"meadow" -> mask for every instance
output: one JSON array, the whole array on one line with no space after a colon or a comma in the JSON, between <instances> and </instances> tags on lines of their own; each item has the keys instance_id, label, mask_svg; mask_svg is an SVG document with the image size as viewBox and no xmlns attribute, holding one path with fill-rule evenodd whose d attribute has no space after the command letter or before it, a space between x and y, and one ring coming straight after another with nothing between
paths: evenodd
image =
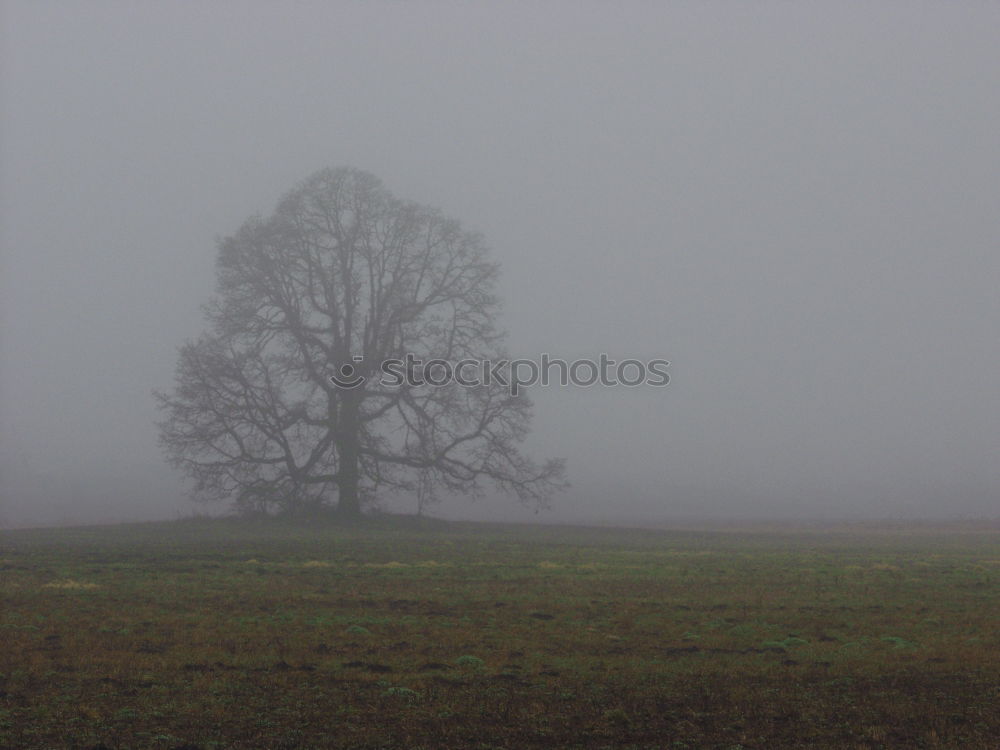
<instances>
[{"instance_id":1,"label":"meadow","mask_svg":"<svg viewBox=\"0 0 1000 750\"><path fill-rule=\"evenodd\" d=\"M1000 528L987 526L720 527L650 530L473 524L397 519L355 523L227 519L0 532L0 748L511 748L999 748L1000 732Z\"/></svg>"}]
</instances>

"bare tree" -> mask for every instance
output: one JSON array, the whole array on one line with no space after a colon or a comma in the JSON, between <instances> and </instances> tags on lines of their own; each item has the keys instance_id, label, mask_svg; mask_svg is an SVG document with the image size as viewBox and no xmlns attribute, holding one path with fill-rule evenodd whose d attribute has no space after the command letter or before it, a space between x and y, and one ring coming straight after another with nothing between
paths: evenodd
<instances>
[{"instance_id":1,"label":"bare tree","mask_svg":"<svg viewBox=\"0 0 1000 750\"><path fill-rule=\"evenodd\" d=\"M320 170L287 195L270 218L252 217L234 235L219 242L216 298L205 308L211 331L180 349L174 392L155 394L165 419L160 423L160 441L171 461L194 479L194 496L204 500L231 499L240 511L307 511L335 503L341 513L356 516L381 488L415 493L422 508L440 492L481 494L488 485L514 494L524 503L544 508L553 492L564 486L562 460L535 463L517 450L530 425L531 403L523 394L512 396L500 382L472 387L386 383L379 375L380 364L393 359L503 360L502 334L495 326L499 303L493 292L498 269L489 259L481 238L435 210L393 197L375 177L352 168ZM353 388L332 382L331 375L363 382Z\"/></svg>"}]
</instances>

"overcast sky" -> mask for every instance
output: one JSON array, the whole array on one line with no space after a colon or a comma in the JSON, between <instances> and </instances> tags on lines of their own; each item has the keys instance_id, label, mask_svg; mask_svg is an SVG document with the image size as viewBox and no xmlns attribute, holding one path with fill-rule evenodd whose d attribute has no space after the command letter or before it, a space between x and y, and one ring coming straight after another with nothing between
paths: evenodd
<instances>
[{"instance_id":1,"label":"overcast sky","mask_svg":"<svg viewBox=\"0 0 1000 750\"><path fill-rule=\"evenodd\" d=\"M400 197L434 205L485 235L501 265L509 348L515 355L670 359L671 385L661 389L537 389L533 453L566 457L573 489L559 497L547 520L626 521L684 518L897 518L998 516L1000 502L1000 3L872 3L385 3L3 2L0 6L0 431L0 523L16 524L173 517L191 511L181 479L159 458L151 389L171 387L177 347L204 329L199 307L213 292L214 243L321 166L352 165L376 174ZM512 499L442 507L448 516L517 517Z\"/></svg>"}]
</instances>

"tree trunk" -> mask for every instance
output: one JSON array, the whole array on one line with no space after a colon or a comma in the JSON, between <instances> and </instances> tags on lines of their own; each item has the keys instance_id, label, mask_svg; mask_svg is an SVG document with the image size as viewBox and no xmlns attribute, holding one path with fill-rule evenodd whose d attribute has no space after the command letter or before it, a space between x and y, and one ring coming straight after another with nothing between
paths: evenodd
<instances>
[{"instance_id":1,"label":"tree trunk","mask_svg":"<svg viewBox=\"0 0 1000 750\"><path fill-rule=\"evenodd\" d=\"M354 518L361 516L361 509L359 487L360 472L359 463L359 412L360 402L346 394L341 402L336 446L338 457L338 513L346 517Z\"/></svg>"}]
</instances>

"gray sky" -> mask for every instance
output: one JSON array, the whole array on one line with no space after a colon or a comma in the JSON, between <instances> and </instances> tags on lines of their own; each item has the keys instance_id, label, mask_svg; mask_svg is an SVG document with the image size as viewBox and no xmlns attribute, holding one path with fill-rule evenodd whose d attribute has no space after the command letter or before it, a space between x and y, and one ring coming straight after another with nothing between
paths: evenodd
<instances>
[{"instance_id":1,"label":"gray sky","mask_svg":"<svg viewBox=\"0 0 1000 750\"><path fill-rule=\"evenodd\" d=\"M133 3L7 2L0 4L0 316L0 521L6 524L167 517L189 512L180 480L159 458L150 390L171 387L177 346L203 329L199 307L213 291L214 243L319 167L346 164L374 172L399 196L434 205L486 235L502 267L510 350L520 355L663 357L671 361L672 384L664 389L536 389L535 452L568 457L573 490L560 497L549 520L652 520L687 517L902 518L998 515L1000 490L1000 3L785 3ZM451 516L520 517L509 500L443 507Z\"/></svg>"}]
</instances>

